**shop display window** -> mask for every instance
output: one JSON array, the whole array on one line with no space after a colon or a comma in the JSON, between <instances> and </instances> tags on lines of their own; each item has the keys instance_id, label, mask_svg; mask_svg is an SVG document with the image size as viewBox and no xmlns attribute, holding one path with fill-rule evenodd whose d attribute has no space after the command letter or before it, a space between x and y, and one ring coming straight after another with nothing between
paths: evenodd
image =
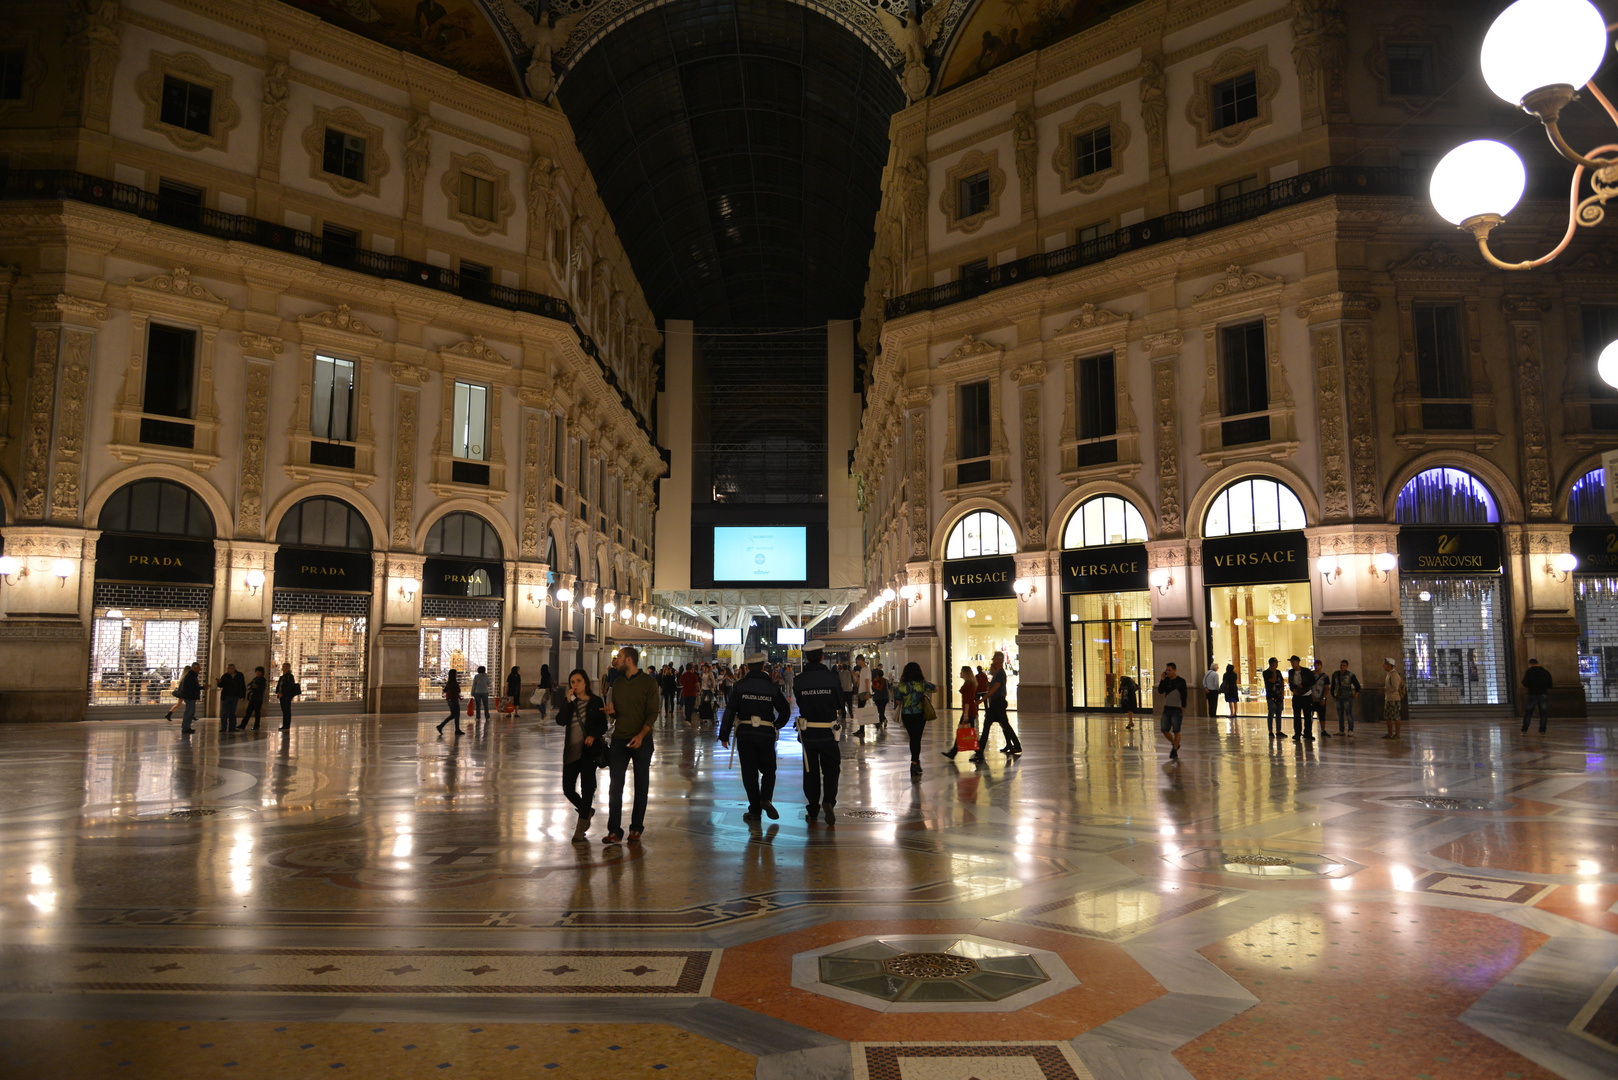
<instances>
[{"instance_id":1,"label":"shop display window","mask_svg":"<svg viewBox=\"0 0 1618 1080\"><path fill-rule=\"evenodd\" d=\"M1289 656L1298 655L1303 666L1312 666L1314 659L1314 627L1309 583L1305 582L1220 586L1208 589L1210 658L1223 674L1226 664L1235 666L1238 685L1238 715L1264 715L1266 711L1261 674L1271 656L1277 657L1281 669L1289 668ZM1201 691L1202 671L1186 679L1194 691ZM1221 700L1220 712L1227 711Z\"/></svg>"}]
</instances>

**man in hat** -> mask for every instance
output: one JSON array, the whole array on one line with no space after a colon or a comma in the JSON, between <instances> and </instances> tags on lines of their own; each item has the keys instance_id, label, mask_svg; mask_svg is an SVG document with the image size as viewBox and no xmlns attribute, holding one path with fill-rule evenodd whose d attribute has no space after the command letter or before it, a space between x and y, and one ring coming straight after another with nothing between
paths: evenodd
<instances>
[{"instance_id":1,"label":"man in hat","mask_svg":"<svg viewBox=\"0 0 1618 1080\"><path fill-rule=\"evenodd\" d=\"M1311 693L1315 680L1315 672L1300 665L1300 657L1295 654L1289 657L1290 668L1287 674L1287 683L1292 695L1293 725L1293 740L1314 741L1312 730L1312 700Z\"/></svg>"},{"instance_id":2,"label":"man in hat","mask_svg":"<svg viewBox=\"0 0 1618 1080\"><path fill-rule=\"evenodd\" d=\"M1383 708L1388 731L1383 739L1394 739L1399 737L1401 733L1403 700L1406 692L1406 683L1393 658L1385 656L1383 664L1385 674Z\"/></svg>"},{"instance_id":3,"label":"man in hat","mask_svg":"<svg viewBox=\"0 0 1618 1080\"><path fill-rule=\"evenodd\" d=\"M812 823L823 811L826 824L833 824L841 760L837 735L839 703L842 699L842 686L838 675L823 663L825 644L815 639L803 645L804 666L794 681L794 693L799 709L799 736L803 751L806 816Z\"/></svg>"},{"instance_id":4,"label":"man in hat","mask_svg":"<svg viewBox=\"0 0 1618 1080\"><path fill-rule=\"evenodd\" d=\"M761 811L773 820L779 816L773 802L777 763L775 746L778 732L790 719L791 709L780 688L764 671L768 656L761 652L746 656L747 671L735 685L726 704L718 741L728 749L733 726L735 731L743 785L748 798L748 811L743 815L744 821L757 822Z\"/></svg>"}]
</instances>

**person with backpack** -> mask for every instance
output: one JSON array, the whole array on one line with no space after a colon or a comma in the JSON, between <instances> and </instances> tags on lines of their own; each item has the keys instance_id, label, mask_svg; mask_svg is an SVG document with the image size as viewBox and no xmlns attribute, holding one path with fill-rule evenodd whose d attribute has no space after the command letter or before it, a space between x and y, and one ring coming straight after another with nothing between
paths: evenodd
<instances>
[{"instance_id":1,"label":"person with backpack","mask_svg":"<svg viewBox=\"0 0 1618 1080\"><path fill-rule=\"evenodd\" d=\"M1385 674L1383 711L1388 733L1381 738L1388 739L1398 739L1401 734L1403 704L1407 689L1405 680L1392 657L1386 657L1383 663Z\"/></svg>"},{"instance_id":2,"label":"person with backpack","mask_svg":"<svg viewBox=\"0 0 1618 1080\"><path fill-rule=\"evenodd\" d=\"M1335 701L1340 734L1353 738L1355 727L1354 707L1362 688L1357 676L1351 671L1349 661L1345 659L1340 661L1339 670L1331 675L1331 697ZM1344 728L1346 719L1346 733Z\"/></svg>"},{"instance_id":3,"label":"person with backpack","mask_svg":"<svg viewBox=\"0 0 1618 1080\"><path fill-rule=\"evenodd\" d=\"M183 713L181 735L193 734L197 703L202 692L198 675L200 665L194 662L185 668L175 693L183 706Z\"/></svg>"},{"instance_id":4,"label":"person with backpack","mask_svg":"<svg viewBox=\"0 0 1618 1080\"><path fill-rule=\"evenodd\" d=\"M293 700L301 694L301 687L293 675L290 663L284 663L281 676L278 680L275 692L279 699L282 713L282 722L280 730L289 730L291 726L291 712Z\"/></svg>"},{"instance_id":5,"label":"person with backpack","mask_svg":"<svg viewBox=\"0 0 1618 1080\"><path fill-rule=\"evenodd\" d=\"M929 695L936 691L936 686L925 680L920 664L912 661L904 666L901 679L896 688L901 721L909 737L911 757L911 776L921 776L923 771L920 761L920 752L930 705Z\"/></svg>"}]
</instances>

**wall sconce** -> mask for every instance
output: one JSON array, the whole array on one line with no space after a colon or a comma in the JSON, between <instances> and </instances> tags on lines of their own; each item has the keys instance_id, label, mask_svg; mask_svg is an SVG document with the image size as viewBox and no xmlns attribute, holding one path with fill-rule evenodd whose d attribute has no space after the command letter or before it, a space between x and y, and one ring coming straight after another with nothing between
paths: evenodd
<instances>
[{"instance_id":1,"label":"wall sconce","mask_svg":"<svg viewBox=\"0 0 1618 1080\"><path fill-rule=\"evenodd\" d=\"M1570 573L1578 567L1579 562L1576 556L1569 553L1563 553L1547 559L1543 569L1546 575L1559 582L1567 580Z\"/></svg>"},{"instance_id":2,"label":"wall sconce","mask_svg":"<svg viewBox=\"0 0 1618 1080\"><path fill-rule=\"evenodd\" d=\"M1036 582L1028 578L1018 578L1013 583L1012 587L1014 593L1025 601L1038 593Z\"/></svg>"},{"instance_id":3,"label":"wall sconce","mask_svg":"<svg viewBox=\"0 0 1618 1080\"><path fill-rule=\"evenodd\" d=\"M263 571L254 567L246 572L244 580L249 589L251 594L256 596L264 584L265 580L265 575Z\"/></svg>"},{"instance_id":4,"label":"wall sconce","mask_svg":"<svg viewBox=\"0 0 1618 1080\"><path fill-rule=\"evenodd\" d=\"M594 597L590 595L586 595L580 600L580 605L584 610L589 611L593 610L596 606L596 601Z\"/></svg>"},{"instance_id":5,"label":"wall sconce","mask_svg":"<svg viewBox=\"0 0 1618 1080\"><path fill-rule=\"evenodd\" d=\"M54 560L52 567L52 574L58 578L60 586L65 588L66 580L74 573L74 563L66 558Z\"/></svg>"},{"instance_id":6,"label":"wall sconce","mask_svg":"<svg viewBox=\"0 0 1618 1080\"><path fill-rule=\"evenodd\" d=\"M646 624L647 618L644 612L636 612L635 619L638 624Z\"/></svg>"},{"instance_id":7,"label":"wall sconce","mask_svg":"<svg viewBox=\"0 0 1618 1080\"><path fill-rule=\"evenodd\" d=\"M603 614L607 616L611 616L617 611L615 603L611 601L607 601L602 608Z\"/></svg>"},{"instance_id":8,"label":"wall sconce","mask_svg":"<svg viewBox=\"0 0 1618 1080\"><path fill-rule=\"evenodd\" d=\"M398 588L398 596L407 603L411 602L420 589L420 583L418 579L412 578L405 578L400 580Z\"/></svg>"},{"instance_id":9,"label":"wall sconce","mask_svg":"<svg viewBox=\"0 0 1618 1080\"><path fill-rule=\"evenodd\" d=\"M905 584L900 587L897 592L898 597L912 607L920 600L921 594L920 590L916 586L909 584Z\"/></svg>"},{"instance_id":10,"label":"wall sconce","mask_svg":"<svg viewBox=\"0 0 1618 1080\"><path fill-rule=\"evenodd\" d=\"M564 586L558 588L555 594L558 605L567 605L573 598L573 594L571 590Z\"/></svg>"},{"instance_id":11,"label":"wall sconce","mask_svg":"<svg viewBox=\"0 0 1618 1080\"><path fill-rule=\"evenodd\" d=\"M538 593L531 587L524 597L528 603L536 607L542 607L544 603L543 593Z\"/></svg>"},{"instance_id":12,"label":"wall sconce","mask_svg":"<svg viewBox=\"0 0 1618 1080\"><path fill-rule=\"evenodd\" d=\"M26 576L28 570L14 556L0 556L0 575L8 585L14 585L18 576Z\"/></svg>"},{"instance_id":13,"label":"wall sconce","mask_svg":"<svg viewBox=\"0 0 1618 1080\"><path fill-rule=\"evenodd\" d=\"M1334 555L1323 555L1318 558L1316 566L1325 583L1331 583L1341 576L1342 569L1339 559Z\"/></svg>"},{"instance_id":14,"label":"wall sconce","mask_svg":"<svg viewBox=\"0 0 1618 1080\"><path fill-rule=\"evenodd\" d=\"M1379 580L1387 580L1390 574L1398 568L1398 560L1396 554L1389 552L1380 552L1373 557L1371 570L1374 576Z\"/></svg>"},{"instance_id":15,"label":"wall sconce","mask_svg":"<svg viewBox=\"0 0 1618 1080\"><path fill-rule=\"evenodd\" d=\"M897 598L898 594L893 588L887 588L882 591L881 597L884 604L891 603Z\"/></svg>"},{"instance_id":16,"label":"wall sconce","mask_svg":"<svg viewBox=\"0 0 1618 1080\"><path fill-rule=\"evenodd\" d=\"M1152 587L1156 588L1160 595L1166 595L1175 582L1171 572L1166 568L1159 568L1152 571L1149 577L1149 582Z\"/></svg>"}]
</instances>

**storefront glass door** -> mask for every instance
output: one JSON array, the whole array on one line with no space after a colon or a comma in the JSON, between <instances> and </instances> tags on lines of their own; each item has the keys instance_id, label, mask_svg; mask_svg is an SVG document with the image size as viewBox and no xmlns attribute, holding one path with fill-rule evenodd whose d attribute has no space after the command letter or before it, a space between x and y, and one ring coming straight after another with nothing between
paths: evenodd
<instances>
[{"instance_id":1,"label":"storefront glass door","mask_svg":"<svg viewBox=\"0 0 1618 1080\"><path fill-rule=\"evenodd\" d=\"M1005 664L1008 674L1008 708L1016 708L1018 660L1016 637L1018 631L1017 600L1012 598L952 601L949 605L950 632L949 671L939 673L927 673L930 681L950 689L949 702L959 709L960 668L964 665L989 673L993 652L1000 651L1005 654Z\"/></svg>"},{"instance_id":2,"label":"storefront glass door","mask_svg":"<svg viewBox=\"0 0 1618 1080\"><path fill-rule=\"evenodd\" d=\"M1472 578L1412 575L1401 578L1400 586L1408 701L1413 705L1501 704L1510 702L1511 675L1505 643L1505 599L1499 575Z\"/></svg>"},{"instance_id":3,"label":"storefront glass door","mask_svg":"<svg viewBox=\"0 0 1618 1080\"><path fill-rule=\"evenodd\" d=\"M1239 715L1266 715L1261 673L1272 656L1278 659L1281 670L1289 668L1289 656L1298 655L1304 666L1312 666L1314 655L1312 606L1308 582L1220 586L1208 588L1210 659L1223 675L1226 665L1233 665L1237 674ZM1205 670L1187 678L1194 692L1200 692ZM1220 713L1229 710L1221 698Z\"/></svg>"},{"instance_id":4,"label":"storefront glass door","mask_svg":"<svg viewBox=\"0 0 1618 1080\"><path fill-rule=\"evenodd\" d=\"M1119 682L1126 675L1140 686L1136 708L1147 713L1153 708L1151 692L1156 682L1152 660L1150 602L1147 592L1132 592L1068 595L1070 707L1081 709L1121 709Z\"/></svg>"}]
</instances>

